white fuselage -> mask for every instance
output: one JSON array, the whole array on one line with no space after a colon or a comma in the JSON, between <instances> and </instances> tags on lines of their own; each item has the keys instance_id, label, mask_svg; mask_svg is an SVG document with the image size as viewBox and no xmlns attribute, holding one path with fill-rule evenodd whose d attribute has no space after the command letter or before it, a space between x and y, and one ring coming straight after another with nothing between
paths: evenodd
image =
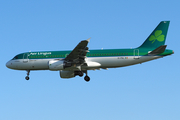
<instances>
[{"instance_id":1,"label":"white fuselage","mask_svg":"<svg viewBox=\"0 0 180 120\"><path fill-rule=\"evenodd\" d=\"M89 57L85 59L86 62L88 66L83 66L82 65L81 70L93 70L101 68L105 69L107 68L111 68L122 67L136 64L141 63L155 59L163 57L163 56L128 56L115 56L111 57ZM55 59L21 59L11 60L7 62L6 66L9 68L17 70L49 70L49 61L55 60L59 60L63 58L56 59L58 58ZM74 67L70 67L62 70L77 70L77 66L72 66ZM61 70L63 69L58 69ZM95 63L97 64L94 64Z\"/></svg>"}]
</instances>

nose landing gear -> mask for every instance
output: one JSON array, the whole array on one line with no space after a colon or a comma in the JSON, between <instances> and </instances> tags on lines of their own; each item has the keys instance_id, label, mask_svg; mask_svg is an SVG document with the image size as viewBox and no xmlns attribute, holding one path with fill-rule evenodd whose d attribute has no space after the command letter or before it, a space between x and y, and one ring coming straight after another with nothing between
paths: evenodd
<instances>
[{"instance_id":1,"label":"nose landing gear","mask_svg":"<svg viewBox=\"0 0 180 120\"><path fill-rule=\"evenodd\" d=\"M24 78L27 80L31 79L29 78L30 70L27 70L27 76Z\"/></svg>"},{"instance_id":2,"label":"nose landing gear","mask_svg":"<svg viewBox=\"0 0 180 120\"><path fill-rule=\"evenodd\" d=\"M28 80L29 80L29 76L26 76L25 79Z\"/></svg>"}]
</instances>

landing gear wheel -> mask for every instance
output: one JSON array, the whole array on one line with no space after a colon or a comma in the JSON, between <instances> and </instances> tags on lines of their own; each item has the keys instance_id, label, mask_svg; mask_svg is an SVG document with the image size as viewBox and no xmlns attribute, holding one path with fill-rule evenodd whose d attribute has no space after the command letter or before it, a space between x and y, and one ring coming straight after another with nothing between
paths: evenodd
<instances>
[{"instance_id":1,"label":"landing gear wheel","mask_svg":"<svg viewBox=\"0 0 180 120\"><path fill-rule=\"evenodd\" d=\"M29 77L30 70L26 70L27 72L27 76L24 78L27 80L31 79Z\"/></svg>"},{"instance_id":2,"label":"landing gear wheel","mask_svg":"<svg viewBox=\"0 0 180 120\"><path fill-rule=\"evenodd\" d=\"M25 79L28 80L29 80L29 76L26 76Z\"/></svg>"},{"instance_id":3,"label":"landing gear wheel","mask_svg":"<svg viewBox=\"0 0 180 120\"><path fill-rule=\"evenodd\" d=\"M79 73L78 73L81 78L84 74L83 73L83 72L79 71Z\"/></svg>"},{"instance_id":4,"label":"landing gear wheel","mask_svg":"<svg viewBox=\"0 0 180 120\"><path fill-rule=\"evenodd\" d=\"M88 82L90 81L90 77L86 75L84 78L85 81Z\"/></svg>"}]
</instances>

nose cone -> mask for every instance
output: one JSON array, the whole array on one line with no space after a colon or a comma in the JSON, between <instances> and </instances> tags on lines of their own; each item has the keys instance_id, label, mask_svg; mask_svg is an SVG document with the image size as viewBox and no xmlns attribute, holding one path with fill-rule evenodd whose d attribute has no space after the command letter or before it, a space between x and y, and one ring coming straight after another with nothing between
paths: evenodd
<instances>
[{"instance_id":1,"label":"nose cone","mask_svg":"<svg viewBox=\"0 0 180 120\"><path fill-rule=\"evenodd\" d=\"M7 69L8 68L11 68L11 61L8 61L6 64Z\"/></svg>"}]
</instances>

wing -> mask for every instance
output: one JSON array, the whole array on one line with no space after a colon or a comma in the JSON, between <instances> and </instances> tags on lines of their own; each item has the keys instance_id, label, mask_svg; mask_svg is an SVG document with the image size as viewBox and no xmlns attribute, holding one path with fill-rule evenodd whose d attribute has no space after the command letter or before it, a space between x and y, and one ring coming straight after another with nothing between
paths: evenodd
<instances>
[{"instance_id":1,"label":"wing","mask_svg":"<svg viewBox=\"0 0 180 120\"><path fill-rule=\"evenodd\" d=\"M90 37L89 39L81 41L73 50L68 56L67 54L67 58L66 56L65 61L77 64L81 64L85 62L85 60L84 60L86 57L87 52L89 52L88 49L87 45L88 45L89 40L90 42Z\"/></svg>"}]
</instances>

